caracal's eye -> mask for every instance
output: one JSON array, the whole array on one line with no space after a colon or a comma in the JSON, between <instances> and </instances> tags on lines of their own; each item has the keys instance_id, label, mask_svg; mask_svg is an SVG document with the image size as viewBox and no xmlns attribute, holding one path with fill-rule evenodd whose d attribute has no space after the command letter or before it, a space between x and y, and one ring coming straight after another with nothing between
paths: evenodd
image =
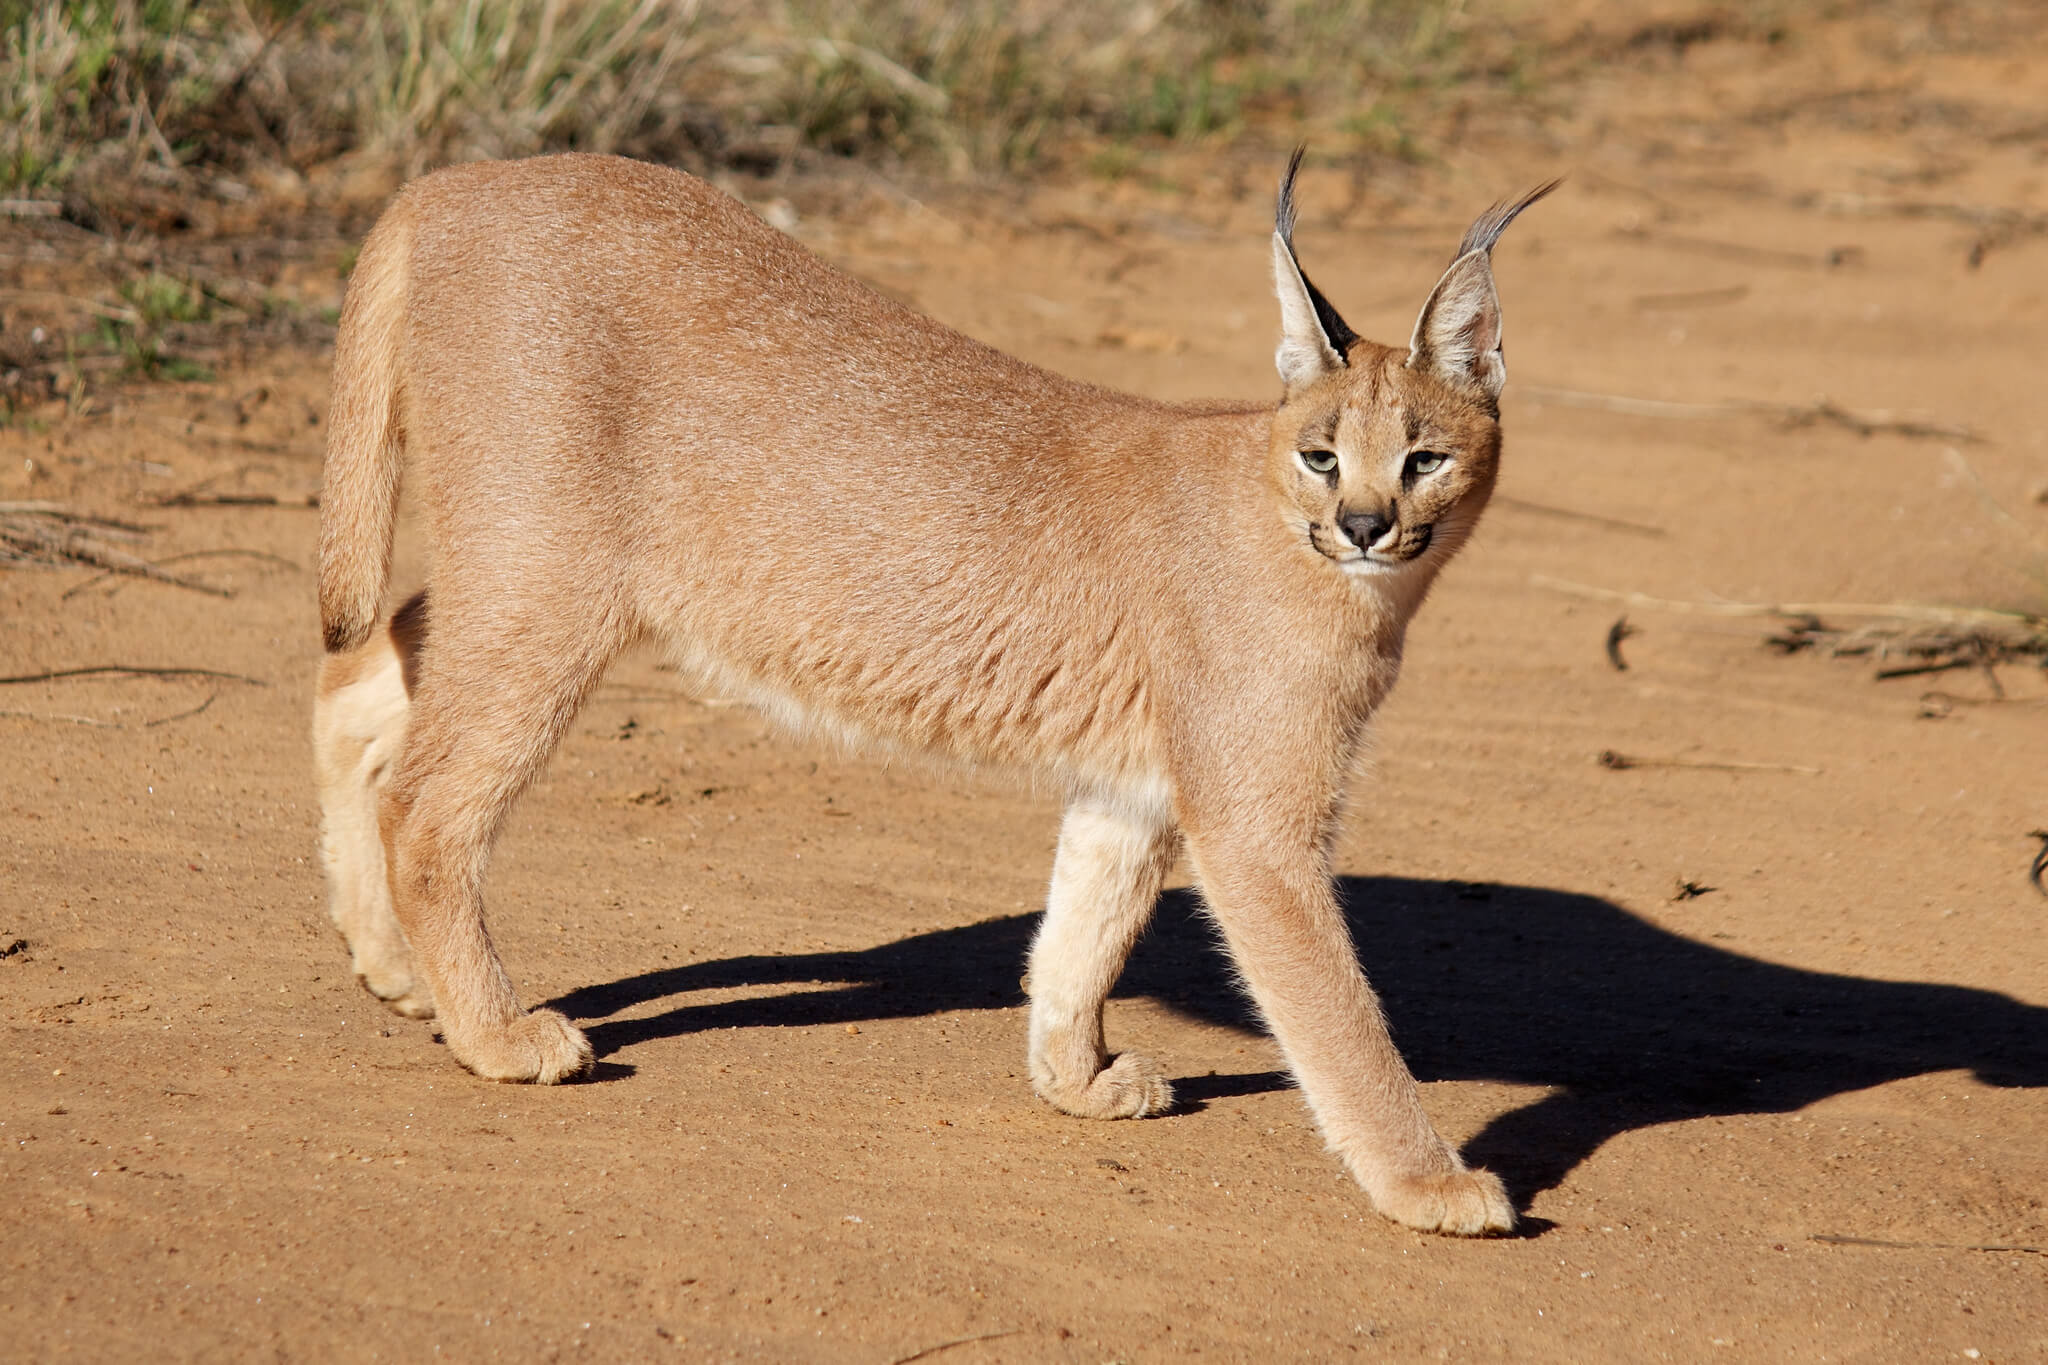
<instances>
[{"instance_id":1,"label":"caracal's eye","mask_svg":"<svg viewBox=\"0 0 2048 1365\"><path fill-rule=\"evenodd\" d=\"M1436 452L1426 451L1417 451L1410 454L1407 459L1404 477L1410 480L1433 473L1449 462L1449 457Z\"/></svg>"},{"instance_id":2,"label":"caracal's eye","mask_svg":"<svg viewBox=\"0 0 2048 1365\"><path fill-rule=\"evenodd\" d=\"M1308 450L1298 452L1298 457L1306 469L1318 474L1326 475L1335 471L1338 465L1338 457L1335 452L1326 450Z\"/></svg>"}]
</instances>

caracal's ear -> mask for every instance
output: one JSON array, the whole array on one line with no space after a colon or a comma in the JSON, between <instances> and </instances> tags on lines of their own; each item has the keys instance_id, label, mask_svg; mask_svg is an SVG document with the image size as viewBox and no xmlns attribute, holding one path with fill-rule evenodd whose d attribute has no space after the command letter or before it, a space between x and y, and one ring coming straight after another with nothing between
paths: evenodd
<instances>
[{"instance_id":1,"label":"caracal's ear","mask_svg":"<svg viewBox=\"0 0 2048 1365\"><path fill-rule=\"evenodd\" d=\"M1359 338L1303 273L1291 242L1295 218L1293 187L1306 147L1296 147L1280 183L1276 207L1273 259L1275 286L1281 310L1282 337L1275 354L1276 367L1289 394L1327 374L1346 367L1348 349Z\"/></svg>"},{"instance_id":2,"label":"caracal's ear","mask_svg":"<svg viewBox=\"0 0 2048 1365\"><path fill-rule=\"evenodd\" d=\"M1453 263L1438 282L1421 311L1412 337L1408 368L1432 373L1457 386L1479 390L1489 404L1497 403L1505 381L1500 306L1490 266L1490 252L1504 229L1525 209L1562 183L1554 179L1509 203L1497 204L1473 223L1464 236Z\"/></svg>"}]
</instances>

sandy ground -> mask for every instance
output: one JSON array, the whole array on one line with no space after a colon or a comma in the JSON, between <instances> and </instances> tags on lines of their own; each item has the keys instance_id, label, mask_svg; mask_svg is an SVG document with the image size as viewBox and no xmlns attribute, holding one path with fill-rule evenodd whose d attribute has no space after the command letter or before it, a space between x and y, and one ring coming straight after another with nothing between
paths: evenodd
<instances>
[{"instance_id":1,"label":"sandy ground","mask_svg":"<svg viewBox=\"0 0 2048 1365\"><path fill-rule=\"evenodd\" d=\"M208 384L132 386L77 417L56 404L0 430L0 498L48 498L155 526L141 550L234 596L69 571L0 573L0 675L110 664L212 669L242 677L87 677L0 689L0 1359L745 1359L894 1362L1400 1358L2042 1361L2048 1341L2048 907L2023 875L2048 811L2048 676L2025 666L1923 677L1874 682L1874 660L1774 654L1771 620L1616 603L1599 591L1687 602L1946 603L2042 608L2048 462L2048 238L2038 37L1952 51L1886 30L1881 16L1776 44L1734 36L1616 61L1543 130L1476 130L1445 164L1356 186L1336 169L1305 178L1304 262L1365 335L1397 340L1471 213L1543 175L1573 174L1500 248L1510 367L1504 495L1419 620L1338 860L1358 944L1441 1128L1511 1182L1527 1235L1475 1244L1416 1235L1380 1220L1324 1150L1185 891L1170 892L1111 1007L1111 1042L1164 1059L1184 1101L1166 1118L1093 1125L1042 1106L1023 1077L1022 958L1048 870L1058 812L1045 796L804 746L637 657L617 669L516 816L492 874L492 921L516 981L585 1023L603 1059L594 1082L546 1090L485 1085L357 988L323 914L304 728L318 652L310 580L317 513L296 506L149 507L178 489L302 495L317 485L325 357L252 353ZM1272 395L1262 167L1179 157L1176 189L1092 184L918 204L879 193L796 226L820 253L973 334L1055 368L1159 396ZM1982 438L1790 421L1772 408L1624 409L1585 396L1889 410ZM88 249L22 230L2 243L16 285L61 281ZM340 242L285 284L332 303ZM1601 767L1602 750L1753 768ZM1638 628L1617 672L1602 644L1623 609Z\"/></svg>"}]
</instances>

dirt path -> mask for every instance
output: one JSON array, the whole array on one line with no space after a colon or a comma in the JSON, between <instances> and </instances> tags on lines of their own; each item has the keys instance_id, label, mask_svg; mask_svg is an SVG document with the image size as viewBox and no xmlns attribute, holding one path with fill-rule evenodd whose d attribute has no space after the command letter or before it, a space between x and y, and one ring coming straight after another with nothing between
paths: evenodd
<instances>
[{"instance_id":1,"label":"dirt path","mask_svg":"<svg viewBox=\"0 0 2048 1365\"><path fill-rule=\"evenodd\" d=\"M1400 338L1466 216L1538 175L1575 173L1501 248L1511 367L1504 495L1419 622L1339 859L1358 942L1441 1127L1511 1181L1531 1235L1477 1244L1418 1237L1378 1219L1324 1151L1183 892L1170 895L1111 1009L1111 1041L1165 1059L1186 1104L1162 1119L1098 1126L1054 1114L1028 1092L1018 974L1051 857L1056 811L1042 798L792 744L751 711L684 696L651 658L618 669L519 812L494 870L492 921L521 988L585 1021L604 1059L596 1083L547 1090L485 1086L356 988L321 906L303 728L317 649L309 577L317 513L293 507L143 508L143 498L192 487L301 496L315 485L326 380L320 356L260 356L210 384L132 390L110 414L0 430L0 499L48 498L157 525L140 550L235 596L70 573L0 573L0 675L99 664L199 667L256 678L87 678L0 688L0 1358L486 1358L1059 1361L1326 1358L2044 1360L2048 1347L2048 907L2023 878L2048 810L2048 679L2038 667L1966 670L1873 683L1874 659L1783 658L1761 646L1771 620L1617 604L1602 592L1681 601L2042 604L2048 468L2048 259L2038 44L1894 60L1846 24L1787 54L1762 41L1716 40L1591 81L1549 147L1496 131L1444 169L1388 181L1341 225L1342 175L1306 178L1303 259L1362 333ZM817 250L977 336L1068 372L1167 397L1272 391L1261 203L1213 189L1190 161L1188 195L1087 186L1001 203L882 207L798 226ZM1815 402L1841 409L1919 424L1861 435ZM1604 752L1748 767L1600 766ZM1623 609L1637 628L1617 672L1603 645Z\"/></svg>"}]
</instances>

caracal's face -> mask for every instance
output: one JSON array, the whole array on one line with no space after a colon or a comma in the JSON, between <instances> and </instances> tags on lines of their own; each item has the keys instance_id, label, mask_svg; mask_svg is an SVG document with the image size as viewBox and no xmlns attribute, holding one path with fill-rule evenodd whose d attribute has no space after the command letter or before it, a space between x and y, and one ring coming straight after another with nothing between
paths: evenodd
<instances>
[{"instance_id":1,"label":"caracal's face","mask_svg":"<svg viewBox=\"0 0 2048 1365\"><path fill-rule=\"evenodd\" d=\"M1358 341L1351 349L1347 367L1288 397L1274 417L1270 473L1279 490L1282 514L1305 547L1344 573L1365 576L1439 567L1466 539L1490 495L1496 474L1501 432L1491 402L1475 392L1409 369L1405 353Z\"/></svg>"}]
</instances>

